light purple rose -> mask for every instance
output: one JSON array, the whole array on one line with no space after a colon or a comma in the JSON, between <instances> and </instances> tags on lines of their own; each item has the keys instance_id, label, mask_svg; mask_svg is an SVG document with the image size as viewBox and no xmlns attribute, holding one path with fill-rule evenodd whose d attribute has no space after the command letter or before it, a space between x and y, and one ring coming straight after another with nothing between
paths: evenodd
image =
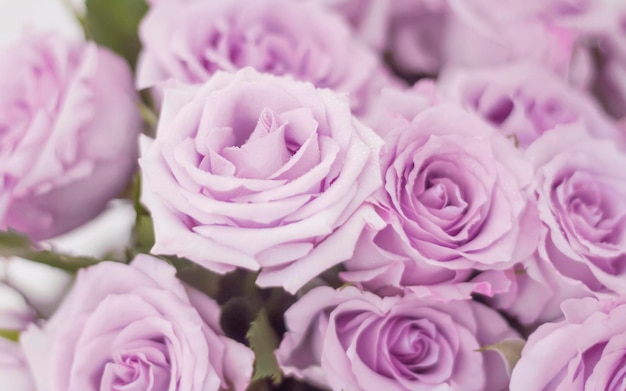
<instances>
[{"instance_id":1,"label":"light purple rose","mask_svg":"<svg viewBox=\"0 0 626 391\"><path fill-rule=\"evenodd\" d=\"M503 361L495 351L478 352L481 347L510 339L517 339L517 335L496 312L481 304L468 300L444 302L411 296L382 298L350 286L336 291L327 287L315 288L297 301L285 314L287 330L276 354L280 366L286 374L334 390L372 390L425 391L429 390L498 391L506 389L508 379Z\"/></svg>"},{"instance_id":2,"label":"light purple rose","mask_svg":"<svg viewBox=\"0 0 626 391\"><path fill-rule=\"evenodd\" d=\"M570 391L597 390L622 390L626 376L625 356L626 344L626 305L622 300L614 302L599 302L592 298L569 300L562 305L567 318L559 323L546 323L531 334L522 352L521 358L513 370L510 385L510 391L549 391L566 390Z\"/></svg>"},{"instance_id":3,"label":"light purple rose","mask_svg":"<svg viewBox=\"0 0 626 391\"><path fill-rule=\"evenodd\" d=\"M0 229L12 228L25 233L35 239L43 239L58 235L78 226L94 217L104 209L108 201L121 193L134 169L138 152L136 139L141 129L141 119L137 110L130 69L122 59L92 43L73 42L54 34L30 34L3 52L0 63Z\"/></svg>"},{"instance_id":4,"label":"light purple rose","mask_svg":"<svg viewBox=\"0 0 626 391\"><path fill-rule=\"evenodd\" d=\"M439 82L441 92L470 110L476 112L522 148L526 148L545 132L559 125L580 122L594 135L616 137L617 131L615 125L590 96L567 85L567 83L553 73L533 63L520 63L513 65L469 71L454 72L446 75Z\"/></svg>"},{"instance_id":5,"label":"light purple rose","mask_svg":"<svg viewBox=\"0 0 626 391\"><path fill-rule=\"evenodd\" d=\"M146 140L140 161L145 187L142 198L153 215L156 239L152 252L182 256L221 274L239 267L261 271L257 281L260 286L283 286L292 293L325 270L351 257L359 234L366 225L381 223L371 205L364 205L364 200L381 187L378 156L383 140L352 117L347 101L331 91L317 89L311 84L259 73L249 67L235 74L217 73L204 86L166 90L156 141Z\"/></svg>"},{"instance_id":6,"label":"light purple rose","mask_svg":"<svg viewBox=\"0 0 626 391\"><path fill-rule=\"evenodd\" d=\"M387 224L382 230L367 229L361 236L354 256L345 264L348 270L341 275L349 281L362 283L370 289L411 287L465 281L474 270L503 270L524 259L535 251L539 226L534 203L528 199L532 176L530 165L506 138L475 116L454 105L445 103L426 109L409 121L396 116L395 127L386 136L386 147L382 160L384 189L376 193L372 201Z\"/></svg>"},{"instance_id":7,"label":"light purple rose","mask_svg":"<svg viewBox=\"0 0 626 391\"><path fill-rule=\"evenodd\" d=\"M21 342L39 389L50 391L130 390L181 391L245 390L250 380L254 355L246 346L224 336L219 325L220 310L217 303L202 293L182 284L175 276L175 269L163 261L146 255L138 255L130 265L111 262L104 262L79 272L74 286L56 313L40 327L33 325L22 334Z\"/></svg>"},{"instance_id":8,"label":"light purple rose","mask_svg":"<svg viewBox=\"0 0 626 391\"><path fill-rule=\"evenodd\" d=\"M546 133L527 150L526 154L535 168L535 188L540 216L547 231L540 241L539 252L543 259L549 260L563 278L584 283L592 291L626 293L626 286L624 282L626 262L626 168L626 155L613 139L600 139L590 136L581 125L574 124L561 127Z\"/></svg>"},{"instance_id":9,"label":"light purple rose","mask_svg":"<svg viewBox=\"0 0 626 391\"><path fill-rule=\"evenodd\" d=\"M219 70L233 72L249 65L261 72L279 75L290 75L299 80L313 82L317 87L330 88L349 95L353 109L360 114L366 111L372 94L386 77L376 56L354 38L348 26L341 18L326 10L315 2L296 2L288 0L262 0L251 2L244 2L237 0L217 1L162 1L153 6L140 26L140 35L144 50L139 59L137 84L139 88L155 87L168 80L189 83L202 83Z\"/></svg>"}]
</instances>

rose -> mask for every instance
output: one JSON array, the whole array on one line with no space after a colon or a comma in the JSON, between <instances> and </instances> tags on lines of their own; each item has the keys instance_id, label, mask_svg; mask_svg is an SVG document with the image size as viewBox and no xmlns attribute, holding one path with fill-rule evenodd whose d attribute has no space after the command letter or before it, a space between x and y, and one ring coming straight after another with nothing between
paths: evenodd
<instances>
[{"instance_id":1,"label":"rose","mask_svg":"<svg viewBox=\"0 0 626 391\"><path fill-rule=\"evenodd\" d=\"M473 270L503 270L524 259L535 251L539 224L534 203L528 198L531 179L530 166L508 140L474 116L453 105L441 104L422 111L411 122L398 120L385 139L387 148L382 158L384 188L372 198L387 225L383 230L368 230L360 237L356 253L346 264L348 271L341 276L348 281L364 283L369 289L398 288L464 281Z\"/></svg>"},{"instance_id":2,"label":"rose","mask_svg":"<svg viewBox=\"0 0 626 391\"><path fill-rule=\"evenodd\" d=\"M581 125L574 124L570 126L563 126L545 134L527 150L527 155L535 169L535 188L540 216L547 230L540 242L539 252L543 258L549 260L564 279L581 281L591 290L597 292L613 291L622 294L626 293L626 288L623 283L626 260L626 174L622 168L626 166L626 156L623 150L618 149L615 140L592 138Z\"/></svg>"},{"instance_id":3,"label":"rose","mask_svg":"<svg viewBox=\"0 0 626 391\"><path fill-rule=\"evenodd\" d=\"M287 331L276 354L279 363L285 374L336 390L435 390L461 389L465 391L478 390L502 390L506 388L507 380L504 364L496 352L479 352L480 347L516 337L515 333L497 313L483 305L469 300L444 302L412 296L381 298L353 287L336 290L319 286L298 300L285 314Z\"/></svg>"},{"instance_id":4,"label":"rose","mask_svg":"<svg viewBox=\"0 0 626 391\"><path fill-rule=\"evenodd\" d=\"M581 121L593 135L615 137L617 132L615 126L591 97L570 87L553 73L533 63L521 63L493 68L470 71L451 72L438 82L442 93L478 114L496 127L505 135L515 140L520 147L526 148L545 132L559 125Z\"/></svg>"},{"instance_id":5,"label":"rose","mask_svg":"<svg viewBox=\"0 0 626 391\"><path fill-rule=\"evenodd\" d=\"M217 73L202 87L167 90L156 139L144 147L140 161L145 187L142 197L153 216L156 240L153 252L183 256L221 274L239 267L262 271L256 282L262 286L282 286L293 292L326 269L350 257L362 228L380 220L364 200L381 186L378 155L382 142L375 134L352 117L347 102L330 90L317 90L310 84L258 73L249 67L235 74Z\"/></svg>"},{"instance_id":6,"label":"rose","mask_svg":"<svg viewBox=\"0 0 626 391\"><path fill-rule=\"evenodd\" d=\"M89 43L72 42L53 34L25 35L22 40L2 54L0 64L0 173L0 229L9 227L26 233L34 239L48 238L65 232L91 219L104 209L108 201L123 191L134 168L137 155L137 136L141 129L141 120L135 105L136 98L132 86L130 70L123 60L106 50Z\"/></svg>"},{"instance_id":7,"label":"rose","mask_svg":"<svg viewBox=\"0 0 626 391\"><path fill-rule=\"evenodd\" d=\"M547 323L538 328L529 338L522 352L521 358L513 369L510 386L510 391L589 390L615 390L622 389L625 375L624 358L626 347L626 306L623 301L613 302L599 302L591 298L569 300L562 305L566 315L565 320L559 323Z\"/></svg>"},{"instance_id":8,"label":"rose","mask_svg":"<svg viewBox=\"0 0 626 391\"><path fill-rule=\"evenodd\" d=\"M144 48L138 64L138 84L139 88L154 87L169 79L187 83L202 83L219 70L232 72L250 65L261 72L279 75L290 75L299 80L308 81L319 87L329 88L349 94L352 106L359 114L364 113L373 89L377 90L382 79L386 78L375 55L354 39L349 28L341 19L314 2L301 3L287 0L264 0L247 3L236 0L215 1L160 2L153 6L140 25L140 36Z\"/></svg>"},{"instance_id":9,"label":"rose","mask_svg":"<svg viewBox=\"0 0 626 391\"><path fill-rule=\"evenodd\" d=\"M249 382L252 370L253 354L248 348L224 336L219 325L219 308L213 300L176 279L175 269L164 262L146 255L138 255L130 265L111 262L104 262L79 272L75 284L56 313L41 327L31 326L21 336L21 342L39 389L52 391L129 389L163 391L219 390L226 389L245 390Z\"/></svg>"}]
</instances>

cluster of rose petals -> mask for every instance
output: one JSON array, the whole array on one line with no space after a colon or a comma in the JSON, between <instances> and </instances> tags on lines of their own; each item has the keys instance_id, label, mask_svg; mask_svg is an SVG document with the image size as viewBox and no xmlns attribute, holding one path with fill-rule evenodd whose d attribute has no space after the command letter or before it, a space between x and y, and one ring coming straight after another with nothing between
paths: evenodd
<instances>
[{"instance_id":1,"label":"cluster of rose petals","mask_svg":"<svg viewBox=\"0 0 626 391\"><path fill-rule=\"evenodd\" d=\"M496 312L481 304L467 300L444 302L410 296L382 298L351 286L338 290L322 286L307 293L285 313L287 331L276 354L279 364L285 373L334 390L453 390L505 390L508 380L504 364L496 352L479 352L481 347L518 336Z\"/></svg>"},{"instance_id":2,"label":"cluster of rose petals","mask_svg":"<svg viewBox=\"0 0 626 391\"><path fill-rule=\"evenodd\" d=\"M626 293L624 282L626 262L626 171L626 153L617 146L614 140L591 137L582 126L564 126L547 133L527 150L527 155L535 169L536 192L540 217L547 229L547 233L540 242L538 253L545 259L549 260L563 277L581 282L592 291L603 292L607 290L622 294Z\"/></svg>"},{"instance_id":3,"label":"cluster of rose petals","mask_svg":"<svg viewBox=\"0 0 626 391\"><path fill-rule=\"evenodd\" d=\"M140 88L153 87L168 80L189 83L202 83L219 70L231 72L249 66L261 72L277 75L289 75L299 80L308 81L319 87L330 88L349 95L353 109L360 113L364 112L374 89L387 79L376 56L363 45L355 40L347 24L338 16L326 10L315 2L296 2L289 0L262 0L250 2L236 0L218 1L194 1L160 2L152 7L140 26L140 35L143 45L143 51L139 62L137 83Z\"/></svg>"},{"instance_id":4,"label":"cluster of rose petals","mask_svg":"<svg viewBox=\"0 0 626 391\"><path fill-rule=\"evenodd\" d=\"M404 74L436 74L444 67L481 67L530 59L558 72L566 72L577 66L575 44L579 36L579 30L561 20L574 13L585 13L588 7L585 2L574 0L521 1L509 0L495 2L486 0L475 1L435 0L322 0L323 4L344 16L352 25L359 37L376 49L389 52L393 65Z\"/></svg>"},{"instance_id":5,"label":"cluster of rose petals","mask_svg":"<svg viewBox=\"0 0 626 391\"><path fill-rule=\"evenodd\" d=\"M626 306L621 300L613 302L598 302L594 299L573 299L563 304L565 319L558 323L547 323L538 328L529 338L522 352L521 358L513 370L510 385L510 391L605 390L622 390L626 376L624 362L626 351Z\"/></svg>"},{"instance_id":6,"label":"cluster of rose petals","mask_svg":"<svg viewBox=\"0 0 626 391\"><path fill-rule=\"evenodd\" d=\"M21 336L20 340L39 389L52 391L91 390L214 391L228 389L243 391L248 385L252 370L253 354L247 347L224 336L219 325L219 308L215 302L204 294L182 284L176 277L174 268L161 260L139 254L130 265L107 261L80 271L75 284L56 313L42 326L31 325Z\"/></svg>"},{"instance_id":7,"label":"cluster of rose petals","mask_svg":"<svg viewBox=\"0 0 626 391\"><path fill-rule=\"evenodd\" d=\"M531 167L509 140L475 116L454 105L445 103L423 110L410 121L397 120L394 129L385 136L386 145L382 165L384 188L375 195L374 201L381 216L388 224L380 231L368 230L361 236L355 256L346 262L347 272L341 276L349 281L362 282L372 290L385 286L402 287L464 281L473 270L503 270L531 255L536 246L539 224L534 203L529 199L529 188L531 181Z\"/></svg>"},{"instance_id":8,"label":"cluster of rose petals","mask_svg":"<svg viewBox=\"0 0 626 391\"><path fill-rule=\"evenodd\" d=\"M614 123L596 102L590 96L570 86L552 72L534 63L523 62L499 67L451 72L443 76L438 83L441 93L479 115L511 139L521 148L526 148L544 133L560 125L581 122L592 135L607 137L619 137Z\"/></svg>"},{"instance_id":9,"label":"cluster of rose petals","mask_svg":"<svg viewBox=\"0 0 626 391\"><path fill-rule=\"evenodd\" d=\"M282 286L291 291L295 291L325 270L351 257L358 237L364 226L381 222L372 207L363 203L381 184L378 155L383 142L377 135L354 119L345 99L329 90L316 89L312 84L261 74L248 67L235 74L217 73L203 87L166 90L157 137L153 142L146 140L140 161L144 182L143 200L154 216L156 242L152 252L186 257L216 272L223 273L239 267L261 271L257 281L260 286Z\"/></svg>"},{"instance_id":10,"label":"cluster of rose petals","mask_svg":"<svg viewBox=\"0 0 626 391\"><path fill-rule=\"evenodd\" d=\"M102 211L109 200L121 193L134 169L137 156L137 136L141 129L141 119L137 110L130 69L120 57L91 43L74 42L53 34L32 34L24 37L19 43L3 52L0 64L0 201L0 225L2 229L12 228L28 234L31 238L40 239L56 236L84 223Z\"/></svg>"}]
</instances>

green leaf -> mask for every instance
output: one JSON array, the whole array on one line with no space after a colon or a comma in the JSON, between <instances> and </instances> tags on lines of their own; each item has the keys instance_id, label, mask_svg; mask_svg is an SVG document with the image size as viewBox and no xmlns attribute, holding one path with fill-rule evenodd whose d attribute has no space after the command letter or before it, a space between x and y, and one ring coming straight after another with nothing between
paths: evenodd
<instances>
[{"instance_id":1,"label":"green leaf","mask_svg":"<svg viewBox=\"0 0 626 391\"><path fill-rule=\"evenodd\" d=\"M128 249L128 253L131 258L140 253L149 253L155 242L154 228L152 218L148 210L140 203L141 189L141 176L138 172L133 178L126 191L126 197L130 198L133 202L136 215L135 222L132 235L133 239L133 243L130 249Z\"/></svg>"},{"instance_id":2,"label":"green leaf","mask_svg":"<svg viewBox=\"0 0 626 391\"><path fill-rule=\"evenodd\" d=\"M133 68L141 47L138 36L138 24L148 10L145 0L86 0L86 6L85 25L89 35L96 43L107 47L126 58Z\"/></svg>"},{"instance_id":3,"label":"green leaf","mask_svg":"<svg viewBox=\"0 0 626 391\"><path fill-rule=\"evenodd\" d=\"M476 351L482 352L489 351L494 351L498 352L505 361L508 373L510 374L515 365L520 359L522 350L525 344L525 341L521 339L507 339L502 341L495 344L484 346Z\"/></svg>"},{"instance_id":4,"label":"green leaf","mask_svg":"<svg viewBox=\"0 0 626 391\"><path fill-rule=\"evenodd\" d=\"M252 323L246 337L255 356L254 370L252 380L253 382L265 378L271 378L275 385L279 384L282 380L282 373L278 365L274 352L278 346L278 338L270 322L265 309L262 309L257 315L256 319Z\"/></svg>"},{"instance_id":5,"label":"green leaf","mask_svg":"<svg viewBox=\"0 0 626 391\"><path fill-rule=\"evenodd\" d=\"M1 329L0 330L0 338L4 338L12 341L17 342L19 341L20 332L19 330Z\"/></svg>"},{"instance_id":6,"label":"green leaf","mask_svg":"<svg viewBox=\"0 0 626 391\"><path fill-rule=\"evenodd\" d=\"M0 257L6 257L15 256L19 257L68 271L74 272L82 268L92 266L102 261L91 257L78 257L61 254L48 250L41 250L36 248L29 238L14 231L0 231Z\"/></svg>"}]
</instances>

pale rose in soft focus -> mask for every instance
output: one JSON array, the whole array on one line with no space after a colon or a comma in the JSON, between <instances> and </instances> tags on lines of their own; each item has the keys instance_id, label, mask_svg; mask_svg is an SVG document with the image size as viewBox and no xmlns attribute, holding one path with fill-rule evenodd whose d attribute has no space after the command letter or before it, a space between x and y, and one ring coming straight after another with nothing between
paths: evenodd
<instances>
[{"instance_id":1,"label":"pale rose in soft focus","mask_svg":"<svg viewBox=\"0 0 626 391\"><path fill-rule=\"evenodd\" d=\"M317 89L311 84L259 73L248 67L235 74L217 73L206 84L197 88L184 87L166 90L156 141L145 140L140 161L144 181L143 200L153 216L156 239L153 253L180 255L219 273L231 271L238 267L261 271L256 281L261 286L281 286L293 292L325 270L351 257L363 227L382 223L372 207L363 203L381 184L378 158L382 140L352 116L346 99L328 90Z\"/></svg>"},{"instance_id":2,"label":"pale rose in soft focus","mask_svg":"<svg viewBox=\"0 0 626 391\"><path fill-rule=\"evenodd\" d=\"M39 326L32 325L22 333L20 341L39 389L50 391L110 391L122 389L165 391L208 391L229 390L244 391L249 384L254 356L247 347L224 336L219 325L220 308L214 301L204 294L182 284L175 276L176 270L164 261L145 255L140 255L129 265L111 262L104 262L79 272L75 284L56 313L46 322Z\"/></svg>"},{"instance_id":3,"label":"pale rose in soft focus","mask_svg":"<svg viewBox=\"0 0 626 391\"><path fill-rule=\"evenodd\" d=\"M139 88L159 86L169 80L187 83L203 83L219 70L231 72L249 66L261 72L277 75L290 75L298 80L308 81L319 87L328 88L348 94L353 109L359 114L365 113L375 92L389 79L376 56L368 48L357 41L344 21L315 2L296 2L289 0L262 0L251 2L244 2L237 0L217 1L162 1L153 6L141 24L140 33L143 49L138 66L137 84Z\"/></svg>"},{"instance_id":4,"label":"pale rose in soft focus","mask_svg":"<svg viewBox=\"0 0 626 391\"><path fill-rule=\"evenodd\" d=\"M593 98L585 93L567 85L566 81L549 71L534 63L520 63L505 66L467 71L450 72L438 80L439 89L442 94L481 116L522 148L526 148L544 133L560 125L581 122L592 135L617 138L621 132Z\"/></svg>"},{"instance_id":5,"label":"pale rose in soft focus","mask_svg":"<svg viewBox=\"0 0 626 391\"><path fill-rule=\"evenodd\" d=\"M444 103L424 110L410 120L396 116L395 122L388 122L395 127L385 135L386 146L382 159L384 189L376 193L372 200L387 225L381 230L367 229L361 236L354 256L345 263L347 270L341 277L348 281L363 283L368 289L399 288L465 281L474 270L504 270L535 252L539 225L535 205L530 199L531 167L508 140L477 117L455 105Z\"/></svg>"},{"instance_id":6,"label":"pale rose in soft focus","mask_svg":"<svg viewBox=\"0 0 626 391\"><path fill-rule=\"evenodd\" d=\"M507 0L500 1L481 0L473 2L450 1L450 10L447 21L443 49L446 65L458 67L479 67L524 61L531 61L566 77L574 66L576 43L580 33L568 25L567 18L572 14L585 13L588 9L587 1L576 0L531 0L527 1Z\"/></svg>"},{"instance_id":7,"label":"pale rose in soft focus","mask_svg":"<svg viewBox=\"0 0 626 391\"><path fill-rule=\"evenodd\" d=\"M521 358L513 370L510 385L510 391L550 391L565 390L572 391L595 390L622 390L626 376L626 305L623 300L599 302L593 298L567 300L563 305L565 319L558 323L547 323L538 328L529 338L522 352Z\"/></svg>"},{"instance_id":8,"label":"pale rose in soft focus","mask_svg":"<svg viewBox=\"0 0 626 391\"><path fill-rule=\"evenodd\" d=\"M589 12L590 5L584 0L531 0L527 1L505 0L495 2L490 0L467 1L445 0L321 0L323 4L344 17L352 26L358 36L378 51L387 53L394 67L401 73L409 76L426 74L434 75L446 67L479 67L530 60L567 77L586 79L588 69L578 69L587 57L581 59L576 47L579 36L579 30L568 23L571 16Z\"/></svg>"},{"instance_id":9,"label":"pale rose in soft focus","mask_svg":"<svg viewBox=\"0 0 626 391\"><path fill-rule=\"evenodd\" d=\"M141 129L141 119L138 112L129 68L121 58L91 43L75 42L53 34L27 34L13 46L3 51L0 69L0 229L12 228L25 233L35 239L45 239L61 234L82 224L99 214L110 200L121 193L134 169L137 156L137 137Z\"/></svg>"},{"instance_id":10,"label":"pale rose in soft focus","mask_svg":"<svg viewBox=\"0 0 626 391\"><path fill-rule=\"evenodd\" d=\"M334 390L400 390L425 391L429 390L504 391L508 382L505 365L498 353L492 351L478 352L479 348L506 340L518 338L516 333L498 313L483 305L469 300L442 302L435 298L427 299L413 296L381 298L353 287L336 290L326 287L314 289L298 300L285 314L287 330L276 354L280 366L286 374Z\"/></svg>"},{"instance_id":11,"label":"pale rose in soft focus","mask_svg":"<svg viewBox=\"0 0 626 391\"><path fill-rule=\"evenodd\" d=\"M535 189L540 217L547 230L540 243L538 250L542 258L550 261L563 279L583 282L590 291L601 293L610 292L626 294L626 286L624 282L626 262L626 168L626 154L617 147L615 140L593 138L579 123L561 127L546 133L526 151L526 155L533 164L535 172Z\"/></svg>"}]
</instances>

